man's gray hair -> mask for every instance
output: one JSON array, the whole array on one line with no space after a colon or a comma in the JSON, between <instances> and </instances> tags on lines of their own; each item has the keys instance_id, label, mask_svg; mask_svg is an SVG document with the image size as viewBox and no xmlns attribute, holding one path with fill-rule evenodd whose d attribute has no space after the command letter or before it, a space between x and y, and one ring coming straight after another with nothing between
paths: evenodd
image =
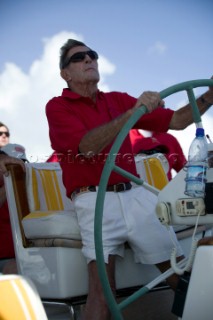
<instances>
[{"instance_id":1,"label":"man's gray hair","mask_svg":"<svg viewBox=\"0 0 213 320\"><path fill-rule=\"evenodd\" d=\"M61 47L60 52L60 57L59 64L60 70L62 70L66 64L67 60L67 54L70 49L79 46L87 46L86 44L80 41L73 39L68 39L66 43Z\"/></svg>"}]
</instances>

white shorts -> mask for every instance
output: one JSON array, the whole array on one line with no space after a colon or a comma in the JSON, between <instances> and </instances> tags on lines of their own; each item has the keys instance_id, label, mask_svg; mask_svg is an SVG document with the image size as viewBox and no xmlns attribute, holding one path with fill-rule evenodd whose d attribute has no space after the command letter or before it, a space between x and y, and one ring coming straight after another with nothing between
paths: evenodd
<instances>
[{"instance_id":1,"label":"white shorts","mask_svg":"<svg viewBox=\"0 0 213 320\"><path fill-rule=\"evenodd\" d=\"M171 253L175 242L177 250L177 256L182 255L183 253L172 227L170 227L170 233L167 228L160 223L156 215L155 208L156 208L157 198L153 193L140 186L127 191L115 193L113 192L106 192L104 204L102 227L102 235L104 259L107 264L109 255L115 255L124 256L124 243L127 241L134 253L135 262L140 262L146 264L156 264L170 259ZM86 192L76 196L73 202L77 215L80 228L83 245L82 251L86 258L88 263L96 258L94 238L94 223L95 211L97 192ZM171 239L171 233L173 238L173 243Z\"/></svg>"}]
</instances>

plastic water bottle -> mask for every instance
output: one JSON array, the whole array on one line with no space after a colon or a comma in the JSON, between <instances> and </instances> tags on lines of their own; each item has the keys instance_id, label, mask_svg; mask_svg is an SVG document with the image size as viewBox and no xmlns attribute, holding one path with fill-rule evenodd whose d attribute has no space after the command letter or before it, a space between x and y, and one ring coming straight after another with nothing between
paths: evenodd
<instances>
[{"instance_id":1,"label":"plastic water bottle","mask_svg":"<svg viewBox=\"0 0 213 320\"><path fill-rule=\"evenodd\" d=\"M188 158L188 162L186 166L187 170L186 178L185 179L186 183L185 190L185 194L191 197L205 197L206 172L207 166L208 148L206 138L204 134L204 128L196 128L196 136L192 142L189 149Z\"/></svg>"}]
</instances>

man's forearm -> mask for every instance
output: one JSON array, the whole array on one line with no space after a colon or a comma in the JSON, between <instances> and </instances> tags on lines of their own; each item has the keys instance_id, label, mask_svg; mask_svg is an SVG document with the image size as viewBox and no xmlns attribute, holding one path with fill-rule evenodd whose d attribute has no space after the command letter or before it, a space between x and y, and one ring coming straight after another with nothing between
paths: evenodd
<instances>
[{"instance_id":1,"label":"man's forearm","mask_svg":"<svg viewBox=\"0 0 213 320\"><path fill-rule=\"evenodd\" d=\"M91 157L96 154L100 153L104 148L112 142L134 111L134 108L129 110L122 115L118 117L110 122L106 124L96 128L88 132L82 139L80 143L79 148L80 153L83 153L85 157Z\"/></svg>"}]
</instances>

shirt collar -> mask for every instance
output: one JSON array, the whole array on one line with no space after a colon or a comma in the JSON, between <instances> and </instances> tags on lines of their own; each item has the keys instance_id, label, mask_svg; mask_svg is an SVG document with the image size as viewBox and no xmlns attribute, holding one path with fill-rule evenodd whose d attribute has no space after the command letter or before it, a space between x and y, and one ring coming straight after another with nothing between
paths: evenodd
<instances>
[{"instance_id":1,"label":"shirt collar","mask_svg":"<svg viewBox=\"0 0 213 320\"><path fill-rule=\"evenodd\" d=\"M81 99L86 97L83 97L80 95L72 91L68 88L64 88L62 92L62 96L73 100L76 100ZM97 98L100 99L103 97L103 92L98 89L97 92Z\"/></svg>"}]
</instances>

